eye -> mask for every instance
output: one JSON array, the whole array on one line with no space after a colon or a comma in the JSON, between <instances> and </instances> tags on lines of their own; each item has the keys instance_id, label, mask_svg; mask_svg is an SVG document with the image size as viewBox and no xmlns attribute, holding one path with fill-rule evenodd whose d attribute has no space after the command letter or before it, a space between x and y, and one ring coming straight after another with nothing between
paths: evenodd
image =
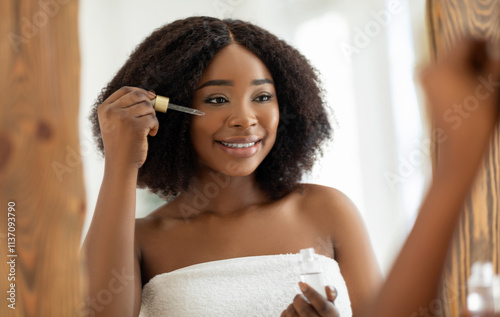
<instances>
[{"instance_id":1,"label":"eye","mask_svg":"<svg viewBox=\"0 0 500 317\"><path fill-rule=\"evenodd\" d=\"M265 93L267 94L262 94L256 97L254 100L258 102L269 102L273 97L273 95L269 94Z\"/></svg>"},{"instance_id":2,"label":"eye","mask_svg":"<svg viewBox=\"0 0 500 317\"><path fill-rule=\"evenodd\" d=\"M218 96L219 97L213 97L205 99L205 103L214 104L220 104L228 102L228 100L226 98Z\"/></svg>"}]
</instances>

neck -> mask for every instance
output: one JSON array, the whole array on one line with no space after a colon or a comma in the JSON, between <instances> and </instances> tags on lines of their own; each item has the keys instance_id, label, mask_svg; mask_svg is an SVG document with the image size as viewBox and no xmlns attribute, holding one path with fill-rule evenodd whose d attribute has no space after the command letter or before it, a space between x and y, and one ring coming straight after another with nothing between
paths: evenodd
<instances>
[{"instance_id":1,"label":"neck","mask_svg":"<svg viewBox=\"0 0 500 317\"><path fill-rule=\"evenodd\" d=\"M269 197L260 189L253 174L247 176L231 177L224 174L211 170L203 169L191 183L189 190L181 193L178 198L179 208L184 218L196 217L202 215L209 215L221 217L237 217L246 213L270 201Z\"/></svg>"}]
</instances>

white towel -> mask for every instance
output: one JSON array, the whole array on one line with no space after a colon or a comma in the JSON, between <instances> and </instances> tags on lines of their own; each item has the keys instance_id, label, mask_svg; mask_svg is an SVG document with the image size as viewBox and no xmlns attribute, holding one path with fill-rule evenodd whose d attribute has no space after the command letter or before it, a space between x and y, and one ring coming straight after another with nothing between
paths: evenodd
<instances>
[{"instance_id":1,"label":"white towel","mask_svg":"<svg viewBox=\"0 0 500 317\"><path fill-rule=\"evenodd\" d=\"M153 317L162 316L177 317L206 316L210 317L237 316L271 316L278 317L292 302L295 295L301 293L297 283L300 281L299 254L282 254L278 255L252 256L214 261L189 266L170 272L157 275L150 280L144 287L142 291L142 301L140 317ZM336 261L323 255L319 257L326 283L335 287L339 293L335 303L342 317L352 316L349 297L345 283Z\"/></svg>"}]
</instances>

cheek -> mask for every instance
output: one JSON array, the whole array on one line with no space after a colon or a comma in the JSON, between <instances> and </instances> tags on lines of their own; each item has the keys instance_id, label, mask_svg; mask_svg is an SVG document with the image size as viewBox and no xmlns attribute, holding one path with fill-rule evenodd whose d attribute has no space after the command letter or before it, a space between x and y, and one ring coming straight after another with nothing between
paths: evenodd
<instances>
[{"instance_id":1,"label":"cheek","mask_svg":"<svg viewBox=\"0 0 500 317\"><path fill-rule=\"evenodd\" d=\"M203 148L211 145L210 139L211 133L210 120L198 120L194 118L191 125L191 140L195 151L199 156L200 152L203 152Z\"/></svg>"},{"instance_id":2,"label":"cheek","mask_svg":"<svg viewBox=\"0 0 500 317\"><path fill-rule=\"evenodd\" d=\"M205 115L200 117L196 116L193 116L191 127L191 135L193 138L202 138L206 139L211 137L220 127L223 117L221 114L213 111L204 111Z\"/></svg>"},{"instance_id":3,"label":"cheek","mask_svg":"<svg viewBox=\"0 0 500 317\"><path fill-rule=\"evenodd\" d=\"M275 135L277 131L280 117L279 113L279 109L277 105L273 107L272 111L267 112L263 117L263 125L270 135Z\"/></svg>"}]
</instances>

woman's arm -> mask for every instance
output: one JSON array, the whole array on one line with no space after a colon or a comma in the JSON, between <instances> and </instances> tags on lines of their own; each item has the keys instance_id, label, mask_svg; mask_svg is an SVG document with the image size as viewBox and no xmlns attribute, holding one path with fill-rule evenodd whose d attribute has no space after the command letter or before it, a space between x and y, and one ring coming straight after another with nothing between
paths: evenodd
<instances>
[{"instance_id":1,"label":"woman's arm","mask_svg":"<svg viewBox=\"0 0 500 317\"><path fill-rule=\"evenodd\" d=\"M420 308L427 308L432 300L436 299L445 260L462 205L471 186L482 159L487 149L490 137L498 120L498 107L499 65L487 57L485 42L469 41L461 44L437 65L429 67L423 74L422 80L431 108L436 131L440 136L439 157L434 180L420 208L419 216L378 297L365 311L364 315L372 317L409 316L418 312ZM450 116L457 107L461 107L466 113L458 125L458 120L450 121ZM462 107L468 102L468 108ZM477 103L476 107L471 106Z\"/></svg>"},{"instance_id":2,"label":"woman's arm","mask_svg":"<svg viewBox=\"0 0 500 317\"><path fill-rule=\"evenodd\" d=\"M432 300L436 299L444 263L462 205L471 186L498 120L500 76L500 62L491 60L487 55L485 42L467 41L457 47L438 64L430 67L423 73L422 80L430 105L435 128L432 133L439 142L439 158L433 182L420 208L419 216L386 281L375 297L369 303L365 303L355 313L362 311L362 316L373 317L392 317L411 316L428 307ZM310 290L303 293L314 305L316 312L293 310L283 312L282 316L326 316L337 317L331 299L327 301L315 292ZM461 120L449 120L455 109L461 109ZM359 279L365 272L357 272ZM349 249L344 251L348 257ZM468 102L468 107L463 106Z\"/></svg>"},{"instance_id":3,"label":"woman's arm","mask_svg":"<svg viewBox=\"0 0 500 317\"><path fill-rule=\"evenodd\" d=\"M332 215L330 223L330 234L334 242L335 258L338 263L348 289L353 315L354 316L360 316L364 306L370 301L379 289L382 282L382 278L370 240L366 227L356 207L350 199L342 193L334 189L329 189L329 209Z\"/></svg>"},{"instance_id":4,"label":"woman's arm","mask_svg":"<svg viewBox=\"0 0 500 317\"><path fill-rule=\"evenodd\" d=\"M137 88L124 87L113 94L98 108L99 119L105 152L105 167L104 176L92 221L83 246L88 266L89 286L89 297L86 304L87 313L92 316L138 316L140 307L142 287L139 258L134 239L135 221L136 189L138 170L145 160L147 153L147 134L155 135L158 127L158 122L153 108L149 100L154 97L147 92Z\"/></svg>"},{"instance_id":5,"label":"woman's arm","mask_svg":"<svg viewBox=\"0 0 500 317\"><path fill-rule=\"evenodd\" d=\"M131 311L137 311L140 306L141 284L140 265L134 250L134 238L136 193L137 171L131 170L120 170L106 165L104 176L94 214L83 247L88 265L89 287L89 300L87 304L87 311L92 311L97 316L133 316ZM112 298L107 297L111 294Z\"/></svg>"}]
</instances>

